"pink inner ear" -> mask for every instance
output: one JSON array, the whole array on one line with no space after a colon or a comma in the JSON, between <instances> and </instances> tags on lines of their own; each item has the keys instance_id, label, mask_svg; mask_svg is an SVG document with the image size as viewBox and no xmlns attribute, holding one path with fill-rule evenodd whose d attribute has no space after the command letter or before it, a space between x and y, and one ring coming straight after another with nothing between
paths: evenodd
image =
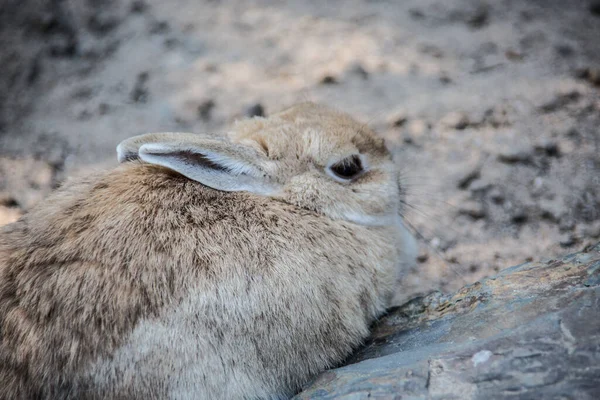
<instances>
[{"instance_id":1,"label":"pink inner ear","mask_svg":"<svg viewBox=\"0 0 600 400\"><path fill-rule=\"evenodd\" d=\"M181 160L185 163L191 165L198 165L215 170L220 171L227 172L231 172L231 170L224 166L216 163L212 161L202 154L190 151L179 151L171 153L164 154L164 156L177 158ZM156 155L160 155L160 153L151 153Z\"/></svg>"}]
</instances>

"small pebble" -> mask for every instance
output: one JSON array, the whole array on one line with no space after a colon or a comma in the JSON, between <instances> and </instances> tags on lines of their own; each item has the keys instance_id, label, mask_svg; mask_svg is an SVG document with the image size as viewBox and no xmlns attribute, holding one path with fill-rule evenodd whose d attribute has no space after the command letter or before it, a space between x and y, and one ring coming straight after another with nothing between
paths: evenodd
<instances>
[{"instance_id":1,"label":"small pebble","mask_svg":"<svg viewBox=\"0 0 600 400\"><path fill-rule=\"evenodd\" d=\"M558 157L560 156L560 152L558 143L549 139L545 139L536 144L535 146L535 150L542 152L546 155L550 157Z\"/></svg>"},{"instance_id":2,"label":"small pebble","mask_svg":"<svg viewBox=\"0 0 600 400\"><path fill-rule=\"evenodd\" d=\"M197 113L198 117L204 121L209 121L211 118L212 111L216 105L216 103L211 99L209 99L204 101L200 104L199 105L197 109Z\"/></svg>"},{"instance_id":3,"label":"small pebble","mask_svg":"<svg viewBox=\"0 0 600 400\"><path fill-rule=\"evenodd\" d=\"M134 0L131 4L130 11L133 13L141 13L147 10L147 4L142 0Z\"/></svg>"},{"instance_id":4,"label":"small pebble","mask_svg":"<svg viewBox=\"0 0 600 400\"><path fill-rule=\"evenodd\" d=\"M440 120L441 125L451 129L462 130L469 126L470 122L468 117L465 113L459 112L451 112L446 115Z\"/></svg>"},{"instance_id":5,"label":"small pebble","mask_svg":"<svg viewBox=\"0 0 600 400\"><path fill-rule=\"evenodd\" d=\"M565 232L572 231L575 229L576 225L575 221L571 218L565 216L560 219L559 225L559 229L561 232Z\"/></svg>"},{"instance_id":6,"label":"small pebble","mask_svg":"<svg viewBox=\"0 0 600 400\"><path fill-rule=\"evenodd\" d=\"M582 79L584 79L596 86L600 86L600 68L588 67L578 71L577 75Z\"/></svg>"},{"instance_id":7,"label":"small pebble","mask_svg":"<svg viewBox=\"0 0 600 400\"><path fill-rule=\"evenodd\" d=\"M459 205L459 214L467 215L475 219L479 219L484 218L486 214L483 205L479 202L473 200L469 200Z\"/></svg>"},{"instance_id":8,"label":"small pebble","mask_svg":"<svg viewBox=\"0 0 600 400\"><path fill-rule=\"evenodd\" d=\"M505 53L506 58L511 61L515 61L516 62L521 61L524 59L524 55L522 53L512 50L508 49Z\"/></svg>"},{"instance_id":9,"label":"small pebble","mask_svg":"<svg viewBox=\"0 0 600 400\"><path fill-rule=\"evenodd\" d=\"M575 90L567 93L562 93L557 95L551 100L543 104L539 107L542 112L548 113L556 111L579 99L582 94ZM583 78L584 77L580 75L584 73L580 71L579 75Z\"/></svg>"},{"instance_id":10,"label":"small pebble","mask_svg":"<svg viewBox=\"0 0 600 400\"><path fill-rule=\"evenodd\" d=\"M337 84L338 82L336 78L334 76L330 75L325 75L325 76L321 78L320 83L326 85Z\"/></svg>"},{"instance_id":11,"label":"small pebble","mask_svg":"<svg viewBox=\"0 0 600 400\"><path fill-rule=\"evenodd\" d=\"M439 80L442 84L447 85L451 83L452 83L452 79L445 73L442 73L439 78Z\"/></svg>"},{"instance_id":12,"label":"small pebble","mask_svg":"<svg viewBox=\"0 0 600 400\"><path fill-rule=\"evenodd\" d=\"M559 202L545 199L541 199L538 206L541 212L541 216L546 219L555 223L559 222L563 219L564 211L564 206L561 204Z\"/></svg>"},{"instance_id":13,"label":"small pebble","mask_svg":"<svg viewBox=\"0 0 600 400\"><path fill-rule=\"evenodd\" d=\"M406 112L402 110L398 110L390 115L387 119L388 124L393 127L400 127L404 125L405 125L408 120L408 118Z\"/></svg>"},{"instance_id":14,"label":"small pebble","mask_svg":"<svg viewBox=\"0 0 600 400\"><path fill-rule=\"evenodd\" d=\"M489 15L488 8L484 6L480 6L474 13L467 18L467 24L473 29L480 29L484 27L488 24L489 20Z\"/></svg>"},{"instance_id":15,"label":"small pebble","mask_svg":"<svg viewBox=\"0 0 600 400\"><path fill-rule=\"evenodd\" d=\"M95 13L89 17L87 24L88 29L92 32L99 35L103 35L109 32L115 28L119 23L118 19L113 15L106 12L99 12Z\"/></svg>"},{"instance_id":16,"label":"small pebble","mask_svg":"<svg viewBox=\"0 0 600 400\"><path fill-rule=\"evenodd\" d=\"M462 190L467 189L472 182L480 177L480 169L481 168L477 167L473 169L471 169L459 179L457 183L457 187Z\"/></svg>"},{"instance_id":17,"label":"small pebble","mask_svg":"<svg viewBox=\"0 0 600 400\"><path fill-rule=\"evenodd\" d=\"M246 110L246 115L248 118L259 117L263 117L265 116L265 112L264 108L260 103L256 103L250 107Z\"/></svg>"},{"instance_id":18,"label":"small pebble","mask_svg":"<svg viewBox=\"0 0 600 400\"><path fill-rule=\"evenodd\" d=\"M530 163L532 154L528 151L520 149L514 149L510 148L498 154L498 161L509 164L520 163Z\"/></svg>"},{"instance_id":19,"label":"small pebble","mask_svg":"<svg viewBox=\"0 0 600 400\"><path fill-rule=\"evenodd\" d=\"M585 236L589 237L596 238L600 237L600 221L596 221L591 224L584 227L583 232Z\"/></svg>"},{"instance_id":20,"label":"small pebble","mask_svg":"<svg viewBox=\"0 0 600 400\"><path fill-rule=\"evenodd\" d=\"M110 110L110 106L106 103L100 103L98 106L98 113L101 115L106 115Z\"/></svg>"},{"instance_id":21,"label":"small pebble","mask_svg":"<svg viewBox=\"0 0 600 400\"><path fill-rule=\"evenodd\" d=\"M365 69L360 63L354 63L347 68L347 72L350 74L357 76L364 80L368 79L369 75L369 74Z\"/></svg>"},{"instance_id":22,"label":"small pebble","mask_svg":"<svg viewBox=\"0 0 600 400\"><path fill-rule=\"evenodd\" d=\"M474 179L468 187L468 189L472 192L482 192L492 187L492 184L486 180L482 179Z\"/></svg>"},{"instance_id":23,"label":"small pebble","mask_svg":"<svg viewBox=\"0 0 600 400\"><path fill-rule=\"evenodd\" d=\"M497 204L501 204L505 201L505 197L501 190L497 187L493 187L488 194L493 203Z\"/></svg>"},{"instance_id":24,"label":"small pebble","mask_svg":"<svg viewBox=\"0 0 600 400\"><path fill-rule=\"evenodd\" d=\"M138 103L143 103L147 101L149 95L146 86L146 84L149 78L149 72L143 72L138 74L135 85L130 94L131 100Z\"/></svg>"},{"instance_id":25,"label":"small pebble","mask_svg":"<svg viewBox=\"0 0 600 400\"><path fill-rule=\"evenodd\" d=\"M519 208L515 208L511 213L511 221L517 224L522 224L528 221L528 216L527 212L523 209Z\"/></svg>"},{"instance_id":26,"label":"small pebble","mask_svg":"<svg viewBox=\"0 0 600 400\"><path fill-rule=\"evenodd\" d=\"M426 121L421 119L415 119L417 120L412 120L408 121L407 126L407 131L412 135L417 137L421 136L431 129L431 125Z\"/></svg>"},{"instance_id":27,"label":"small pebble","mask_svg":"<svg viewBox=\"0 0 600 400\"><path fill-rule=\"evenodd\" d=\"M562 247L569 247L575 244L577 240L575 236L571 233L565 233L560 236L559 243Z\"/></svg>"},{"instance_id":28,"label":"small pebble","mask_svg":"<svg viewBox=\"0 0 600 400\"><path fill-rule=\"evenodd\" d=\"M168 22L164 21L155 21L150 24L149 31L150 34L162 34L167 33L170 29Z\"/></svg>"},{"instance_id":29,"label":"small pebble","mask_svg":"<svg viewBox=\"0 0 600 400\"><path fill-rule=\"evenodd\" d=\"M0 193L0 206L6 207L9 208L19 207L19 204L15 198L7 194L4 194Z\"/></svg>"},{"instance_id":30,"label":"small pebble","mask_svg":"<svg viewBox=\"0 0 600 400\"><path fill-rule=\"evenodd\" d=\"M427 261L429 257L428 252L423 249L421 249L418 254L416 259L418 263L423 263Z\"/></svg>"}]
</instances>

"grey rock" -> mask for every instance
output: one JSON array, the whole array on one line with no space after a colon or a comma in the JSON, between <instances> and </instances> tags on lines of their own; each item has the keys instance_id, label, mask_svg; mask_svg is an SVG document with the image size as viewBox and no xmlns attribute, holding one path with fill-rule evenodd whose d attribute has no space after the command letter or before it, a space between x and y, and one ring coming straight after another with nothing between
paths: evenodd
<instances>
[{"instance_id":1,"label":"grey rock","mask_svg":"<svg viewBox=\"0 0 600 400\"><path fill-rule=\"evenodd\" d=\"M503 203L505 199L505 195L499 187L494 187L490 190L489 194L489 198L493 201L492 202L496 204L501 204Z\"/></svg>"},{"instance_id":2,"label":"grey rock","mask_svg":"<svg viewBox=\"0 0 600 400\"><path fill-rule=\"evenodd\" d=\"M212 112L216 104L213 99L208 99L199 104L197 109L197 113L198 117L204 121L209 121L211 118Z\"/></svg>"},{"instance_id":3,"label":"grey rock","mask_svg":"<svg viewBox=\"0 0 600 400\"><path fill-rule=\"evenodd\" d=\"M373 332L367 343L345 362L343 366L322 373L297 395L296 399L364 399L368 398L437 399L532 399L542 398L595 399L600 391L600 269L600 244L559 259L527 263L503 270L498 275L465 287L454 294L445 295L438 292L413 300L392 310L374 326Z\"/></svg>"},{"instance_id":4,"label":"grey rock","mask_svg":"<svg viewBox=\"0 0 600 400\"><path fill-rule=\"evenodd\" d=\"M577 243L577 239L572 233L568 232L561 235L559 243L562 247L568 247L572 246Z\"/></svg>"},{"instance_id":5,"label":"grey rock","mask_svg":"<svg viewBox=\"0 0 600 400\"><path fill-rule=\"evenodd\" d=\"M468 115L464 113L460 112L450 112L443 117L440 121L441 125L448 128L459 130L463 130L469 126L470 122Z\"/></svg>"},{"instance_id":6,"label":"grey rock","mask_svg":"<svg viewBox=\"0 0 600 400\"><path fill-rule=\"evenodd\" d=\"M589 67L578 71L577 74L580 78L587 80L590 83L597 86L600 86L600 68Z\"/></svg>"},{"instance_id":7,"label":"grey rock","mask_svg":"<svg viewBox=\"0 0 600 400\"><path fill-rule=\"evenodd\" d=\"M475 219L479 219L483 218L486 214L483 205L479 202L472 200L464 202L460 205L458 209L458 213L463 215L467 215Z\"/></svg>"},{"instance_id":8,"label":"grey rock","mask_svg":"<svg viewBox=\"0 0 600 400\"><path fill-rule=\"evenodd\" d=\"M481 165L477 165L473 168L469 168L458 180L457 185L458 188L463 190L468 188L473 182L480 178L481 169Z\"/></svg>"},{"instance_id":9,"label":"grey rock","mask_svg":"<svg viewBox=\"0 0 600 400\"><path fill-rule=\"evenodd\" d=\"M260 103L256 103L248 108L246 111L246 116L250 118L257 117L255 116L261 117L265 117L266 115L264 107Z\"/></svg>"},{"instance_id":10,"label":"grey rock","mask_svg":"<svg viewBox=\"0 0 600 400\"><path fill-rule=\"evenodd\" d=\"M530 151L518 148L508 148L498 154L498 161L509 164L522 163L526 164L532 162L532 154Z\"/></svg>"},{"instance_id":11,"label":"grey rock","mask_svg":"<svg viewBox=\"0 0 600 400\"><path fill-rule=\"evenodd\" d=\"M337 78L335 76L331 75L325 75L320 79L320 83L326 85L336 84L339 83Z\"/></svg>"},{"instance_id":12,"label":"grey rock","mask_svg":"<svg viewBox=\"0 0 600 400\"><path fill-rule=\"evenodd\" d=\"M363 65L357 62L352 64L347 68L346 73L346 74L356 76L364 80L368 79L369 75L367 71L363 66Z\"/></svg>"},{"instance_id":13,"label":"grey rock","mask_svg":"<svg viewBox=\"0 0 600 400\"><path fill-rule=\"evenodd\" d=\"M491 188L492 184L488 181L484 179L478 178L480 179L476 179L471 182L468 188L471 192L483 192Z\"/></svg>"},{"instance_id":14,"label":"grey rock","mask_svg":"<svg viewBox=\"0 0 600 400\"><path fill-rule=\"evenodd\" d=\"M142 72L137 75L136 81L132 90L130 94L130 97L133 102L140 103L144 103L147 101L149 94L147 84L149 77L149 72Z\"/></svg>"}]
</instances>

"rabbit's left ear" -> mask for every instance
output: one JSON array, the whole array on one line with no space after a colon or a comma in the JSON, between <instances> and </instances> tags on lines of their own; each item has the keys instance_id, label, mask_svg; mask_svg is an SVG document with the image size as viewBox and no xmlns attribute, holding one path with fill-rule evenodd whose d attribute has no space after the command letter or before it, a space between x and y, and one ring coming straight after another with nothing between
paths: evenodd
<instances>
[{"instance_id":1,"label":"rabbit's left ear","mask_svg":"<svg viewBox=\"0 0 600 400\"><path fill-rule=\"evenodd\" d=\"M214 189L225 191L245 191L262 195L273 195L278 191L279 185L270 178L274 167L273 162L267 159L265 155L250 147L222 140L194 135L193 140L161 141L146 143L139 148L138 154L140 159L151 164L161 165Z\"/></svg>"},{"instance_id":2,"label":"rabbit's left ear","mask_svg":"<svg viewBox=\"0 0 600 400\"><path fill-rule=\"evenodd\" d=\"M139 150L141 146L147 143L170 142L193 142L200 138L207 138L208 136L199 134L176 132L163 132L161 133L151 133L139 135L123 140L116 148L118 161L121 163L140 159L139 158Z\"/></svg>"}]
</instances>

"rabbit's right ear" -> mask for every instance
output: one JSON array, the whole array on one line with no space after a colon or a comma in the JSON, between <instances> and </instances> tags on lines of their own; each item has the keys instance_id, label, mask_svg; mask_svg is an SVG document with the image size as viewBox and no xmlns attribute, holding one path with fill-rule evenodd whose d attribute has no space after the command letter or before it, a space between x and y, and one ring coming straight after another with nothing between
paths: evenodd
<instances>
[{"instance_id":1,"label":"rabbit's right ear","mask_svg":"<svg viewBox=\"0 0 600 400\"><path fill-rule=\"evenodd\" d=\"M250 147L217 139L209 139L194 135L193 140L155 142L142 144L138 152L139 158L147 163L161 165L214 189L225 191L246 191L263 195L272 195L278 191L279 185L269 178L275 166L272 161L268 160L265 155Z\"/></svg>"}]
</instances>

